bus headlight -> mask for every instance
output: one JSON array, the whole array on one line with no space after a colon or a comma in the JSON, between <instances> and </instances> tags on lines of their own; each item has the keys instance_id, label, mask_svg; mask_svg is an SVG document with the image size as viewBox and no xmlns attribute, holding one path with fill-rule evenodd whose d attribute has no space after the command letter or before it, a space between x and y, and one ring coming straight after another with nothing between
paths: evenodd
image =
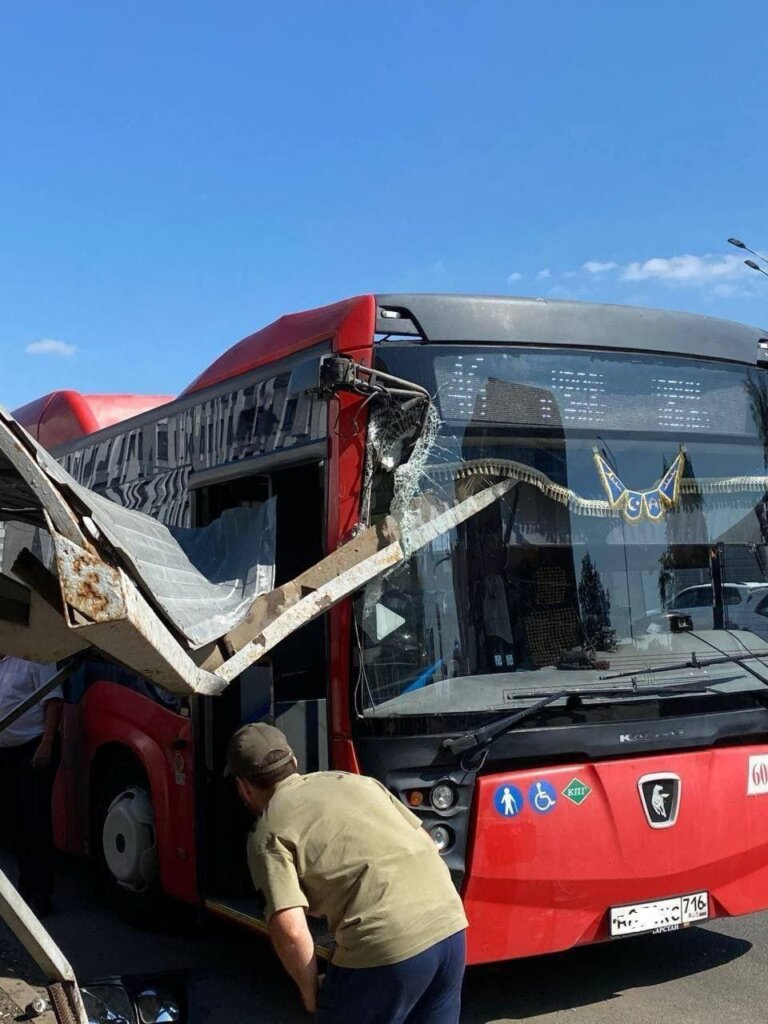
<instances>
[{"instance_id":1,"label":"bus headlight","mask_svg":"<svg viewBox=\"0 0 768 1024\"><path fill-rule=\"evenodd\" d=\"M441 825L436 825L428 831L439 853L443 853L451 846L453 839L453 833L447 826Z\"/></svg>"},{"instance_id":2,"label":"bus headlight","mask_svg":"<svg viewBox=\"0 0 768 1024\"><path fill-rule=\"evenodd\" d=\"M439 811L446 811L453 807L457 799L455 788L448 783L438 783L432 790L430 796L430 800L434 808Z\"/></svg>"}]
</instances>

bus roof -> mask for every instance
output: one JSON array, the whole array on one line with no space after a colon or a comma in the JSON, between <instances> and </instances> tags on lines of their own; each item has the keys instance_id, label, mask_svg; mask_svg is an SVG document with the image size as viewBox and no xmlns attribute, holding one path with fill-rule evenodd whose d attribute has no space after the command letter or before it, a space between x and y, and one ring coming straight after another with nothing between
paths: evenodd
<instances>
[{"instance_id":1,"label":"bus roof","mask_svg":"<svg viewBox=\"0 0 768 1024\"><path fill-rule=\"evenodd\" d=\"M283 358L331 336L351 318L359 316L361 327L369 307L376 302L376 333L428 342L509 343L627 349L735 360L753 365L762 353L757 344L768 337L768 330L702 315L637 307L535 298L449 294L387 293L354 297L330 305L283 316L228 349L184 390L184 396L240 375L276 359ZM360 345L370 344L370 338L360 337Z\"/></svg>"},{"instance_id":2,"label":"bus roof","mask_svg":"<svg viewBox=\"0 0 768 1024\"><path fill-rule=\"evenodd\" d=\"M759 343L768 347L768 330L708 316L648 308L552 299L438 294L382 294L377 297L377 333L419 339L426 342L511 343L633 350L732 360L753 365L766 357Z\"/></svg>"},{"instance_id":3,"label":"bus roof","mask_svg":"<svg viewBox=\"0 0 768 1024\"><path fill-rule=\"evenodd\" d=\"M50 393L14 411L14 416L21 425L46 448L53 448L136 416L173 400L173 396L155 395L83 395L73 390L59 390Z\"/></svg>"},{"instance_id":4,"label":"bus roof","mask_svg":"<svg viewBox=\"0 0 768 1024\"><path fill-rule=\"evenodd\" d=\"M360 338L360 346L371 345L375 297L370 295L349 298L333 304L283 316L255 333L246 337L227 350L199 375L181 394L187 395L240 375L267 363L284 358L335 335L343 325L357 322L367 335Z\"/></svg>"}]
</instances>

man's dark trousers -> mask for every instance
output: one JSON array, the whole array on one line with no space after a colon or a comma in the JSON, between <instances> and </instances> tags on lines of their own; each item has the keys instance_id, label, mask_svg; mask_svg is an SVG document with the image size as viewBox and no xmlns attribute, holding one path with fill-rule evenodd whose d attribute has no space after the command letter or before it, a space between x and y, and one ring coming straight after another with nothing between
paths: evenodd
<instances>
[{"instance_id":1,"label":"man's dark trousers","mask_svg":"<svg viewBox=\"0 0 768 1024\"><path fill-rule=\"evenodd\" d=\"M461 989L465 965L465 935L462 931L436 944L418 955L392 965L361 969L341 968L331 964L319 993L316 1024L459 1024Z\"/></svg>"},{"instance_id":2,"label":"man's dark trousers","mask_svg":"<svg viewBox=\"0 0 768 1024\"><path fill-rule=\"evenodd\" d=\"M60 756L60 744L57 738L51 760L45 768L37 770L32 767L32 759L41 741L39 737L19 746L0 748L0 827L6 843L17 859L19 875L18 888L23 897L37 909L43 910L48 908L53 890L54 872L54 844L52 826L51 802L53 787Z\"/></svg>"}]
</instances>

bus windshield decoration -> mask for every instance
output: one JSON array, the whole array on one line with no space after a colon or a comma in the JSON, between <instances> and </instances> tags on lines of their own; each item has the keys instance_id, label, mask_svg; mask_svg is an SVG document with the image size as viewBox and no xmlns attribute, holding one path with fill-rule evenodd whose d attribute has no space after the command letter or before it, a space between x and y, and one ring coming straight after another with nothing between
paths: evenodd
<instances>
[{"instance_id":1,"label":"bus windshield decoration","mask_svg":"<svg viewBox=\"0 0 768 1024\"><path fill-rule=\"evenodd\" d=\"M685 466L685 452L681 450L670 467L652 490L643 492L634 491L627 488L597 448L594 452L594 460L612 509L622 509L625 519L630 523L640 522L644 517L654 522L662 519L665 508L674 508L678 501L680 490L680 482Z\"/></svg>"}]
</instances>

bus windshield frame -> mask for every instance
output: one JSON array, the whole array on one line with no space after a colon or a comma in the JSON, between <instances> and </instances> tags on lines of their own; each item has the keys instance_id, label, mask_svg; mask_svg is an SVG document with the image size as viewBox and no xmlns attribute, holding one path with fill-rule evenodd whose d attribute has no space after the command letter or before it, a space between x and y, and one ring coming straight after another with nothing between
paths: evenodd
<instances>
[{"instance_id":1,"label":"bus windshield frame","mask_svg":"<svg viewBox=\"0 0 768 1024\"><path fill-rule=\"evenodd\" d=\"M768 371L741 364L671 355L549 347L383 343L376 348L377 367L426 387L434 397L441 424L418 485L423 498L448 505L505 474L517 483L491 507L442 536L366 589L355 601L353 672L356 713L362 718L496 714L514 704L565 688L599 694L605 676L635 670L638 687L695 678L720 693L740 694L762 688L752 672L733 663L665 675L665 669L693 655L693 665L718 653L738 655L768 648ZM380 472L372 482L372 517L385 514L392 499L392 480Z\"/></svg>"}]
</instances>

